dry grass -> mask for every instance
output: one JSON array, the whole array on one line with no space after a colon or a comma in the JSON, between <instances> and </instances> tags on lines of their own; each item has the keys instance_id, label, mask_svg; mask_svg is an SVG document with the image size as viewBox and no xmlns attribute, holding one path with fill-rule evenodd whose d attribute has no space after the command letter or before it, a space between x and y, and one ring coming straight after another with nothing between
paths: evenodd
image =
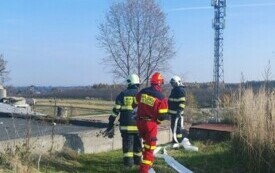
<instances>
[{"instance_id":1,"label":"dry grass","mask_svg":"<svg viewBox=\"0 0 275 173\"><path fill-rule=\"evenodd\" d=\"M39 171L33 167L33 164L32 164L34 161L29 152L26 152L25 147L19 148L20 147L16 147L16 149L11 149L11 148L6 150L5 153L0 153L0 163L1 167L0 168L0 173L3 172L7 173L11 172L16 173L38 173Z\"/></svg>"},{"instance_id":2,"label":"dry grass","mask_svg":"<svg viewBox=\"0 0 275 173\"><path fill-rule=\"evenodd\" d=\"M269 92L264 88L262 88L256 92L251 89L241 90L236 96L234 102L237 108L236 115L236 119L238 128L238 132L234 136L234 145L236 149L237 154L244 160L244 164L249 172L275 172L275 97L274 92Z\"/></svg>"}]
</instances>

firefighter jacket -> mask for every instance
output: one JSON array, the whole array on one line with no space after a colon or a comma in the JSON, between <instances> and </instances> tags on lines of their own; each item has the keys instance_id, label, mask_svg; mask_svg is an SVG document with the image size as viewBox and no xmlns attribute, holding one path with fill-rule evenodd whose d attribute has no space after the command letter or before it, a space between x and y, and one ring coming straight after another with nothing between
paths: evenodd
<instances>
[{"instance_id":1,"label":"firefighter jacket","mask_svg":"<svg viewBox=\"0 0 275 173\"><path fill-rule=\"evenodd\" d=\"M178 86L173 88L170 95L168 99L168 105L169 109L168 112L173 115L177 114L177 111L180 111L181 113L182 114L185 108L185 104L186 96L185 87L183 86Z\"/></svg>"},{"instance_id":2,"label":"firefighter jacket","mask_svg":"<svg viewBox=\"0 0 275 173\"><path fill-rule=\"evenodd\" d=\"M133 113L133 109L137 106L136 97L135 97L138 91L138 90L137 86L133 85L131 86L130 86L125 90L123 91L116 97L115 106L114 106L112 115L109 118L109 122L111 118L111 120L114 121L116 117L120 114L119 123L120 121L120 130L121 132L132 133L138 133L138 130L136 125L136 121Z\"/></svg>"},{"instance_id":3,"label":"firefighter jacket","mask_svg":"<svg viewBox=\"0 0 275 173\"><path fill-rule=\"evenodd\" d=\"M137 95L136 97L138 104L137 118L140 119L146 119L159 122L165 119L166 119L167 114L168 110L167 100L161 92L161 90L159 86L155 85L152 86L147 88L142 89Z\"/></svg>"}]
</instances>

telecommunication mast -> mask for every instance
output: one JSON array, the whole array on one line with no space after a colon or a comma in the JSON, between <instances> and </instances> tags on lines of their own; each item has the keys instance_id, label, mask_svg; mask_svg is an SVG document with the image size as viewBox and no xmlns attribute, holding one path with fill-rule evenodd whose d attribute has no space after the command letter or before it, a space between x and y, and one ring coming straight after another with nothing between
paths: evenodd
<instances>
[{"instance_id":1,"label":"telecommunication mast","mask_svg":"<svg viewBox=\"0 0 275 173\"><path fill-rule=\"evenodd\" d=\"M213 94L212 103L212 109L216 122L219 122L220 118L219 116L220 112L219 107L220 109L220 99L219 101L221 86L224 82L224 77L223 56L223 31L225 27L226 6L226 0L212 0L211 4L214 8L214 17L212 25L213 28L215 33L214 40L214 59L213 78L214 90Z\"/></svg>"}]
</instances>

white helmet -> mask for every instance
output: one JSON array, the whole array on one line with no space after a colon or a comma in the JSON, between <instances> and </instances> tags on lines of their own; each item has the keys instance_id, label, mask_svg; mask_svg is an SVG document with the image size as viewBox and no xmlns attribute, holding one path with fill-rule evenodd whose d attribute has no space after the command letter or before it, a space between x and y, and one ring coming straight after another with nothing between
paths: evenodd
<instances>
[{"instance_id":1,"label":"white helmet","mask_svg":"<svg viewBox=\"0 0 275 173\"><path fill-rule=\"evenodd\" d=\"M139 77L135 74L132 74L128 76L126 81L127 85L128 86L135 85L139 85L140 83Z\"/></svg>"},{"instance_id":2,"label":"white helmet","mask_svg":"<svg viewBox=\"0 0 275 173\"><path fill-rule=\"evenodd\" d=\"M182 86L183 85L180 77L175 75L175 76L172 77L170 81L170 83L173 87L178 86Z\"/></svg>"}]
</instances>

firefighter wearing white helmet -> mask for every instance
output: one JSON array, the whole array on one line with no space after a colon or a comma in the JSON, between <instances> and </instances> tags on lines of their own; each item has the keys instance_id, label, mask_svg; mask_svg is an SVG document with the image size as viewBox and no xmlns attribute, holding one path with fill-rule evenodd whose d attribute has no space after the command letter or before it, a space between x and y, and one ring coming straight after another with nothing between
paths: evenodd
<instances>
[{"instance_id":1,"label":"firefighter wearing white helmet","mask_svg":"<svg viewBox=\"0 0 275 173\"><path fill-rule=\"evenodd\" d=\"M132 75L129 75L126 81L128 87L129 86L135 85L139 86L140 85L140 81L139 77L135 74L130 74Z\"/></svg>"},{"instance_id":2,"label":"firefighter wearing white helmet","mask_svg":"<svg viewBox=\"0 0 275 173\"><path fill-rule=\"evenodd\" d=\"M122 138L123 152L123 162L126 167L130 167L134 164L139 165L141 161L141 157L142 153L141 152L142 148L141 141L138 134L138 130L136 125L136 121L132 112L137 105L136 97L135 97L138 92L138 90L140 83L139 77L135 74L130 74L127 78L126 82L127 88L119 94L116 98L115 105L113 109L113 113L109 117L109 121L108 126L104 133L104 134L110 138L114 137L114 122L117 116L120 116L119 120L120 124L120 130Z\"/></svg>"},{"instance_id":3,"label":"firefighter wearing white helmet","mask_svg":"<svg viewBox=\"0 0 275 173\"><path fill-rule=\"evenodd\" d=\"M183 120L184 120L183 115L185 107L186 96L185 87L182 82L181 78L178 76L173 76L170 81L170 85L171 84L173 88L171 91L171 93L168 99L168 111L171 116L171 127L173 134L173 143L181 143L184 138L187 138L187 134L184 129Z\"/></svg>"},{"instance_id":4,"label":"firefighter wearing white helmet","mask_svg":"<svg viewBox=\"0 0 275 173\"><path fill-rule=\"evenodd\" d=\"M172 77L170 81L170 83L173 87L182 86L183 86L183 84L180 77L175 75L175 76Z\"/></svg>"}]
</instances>

